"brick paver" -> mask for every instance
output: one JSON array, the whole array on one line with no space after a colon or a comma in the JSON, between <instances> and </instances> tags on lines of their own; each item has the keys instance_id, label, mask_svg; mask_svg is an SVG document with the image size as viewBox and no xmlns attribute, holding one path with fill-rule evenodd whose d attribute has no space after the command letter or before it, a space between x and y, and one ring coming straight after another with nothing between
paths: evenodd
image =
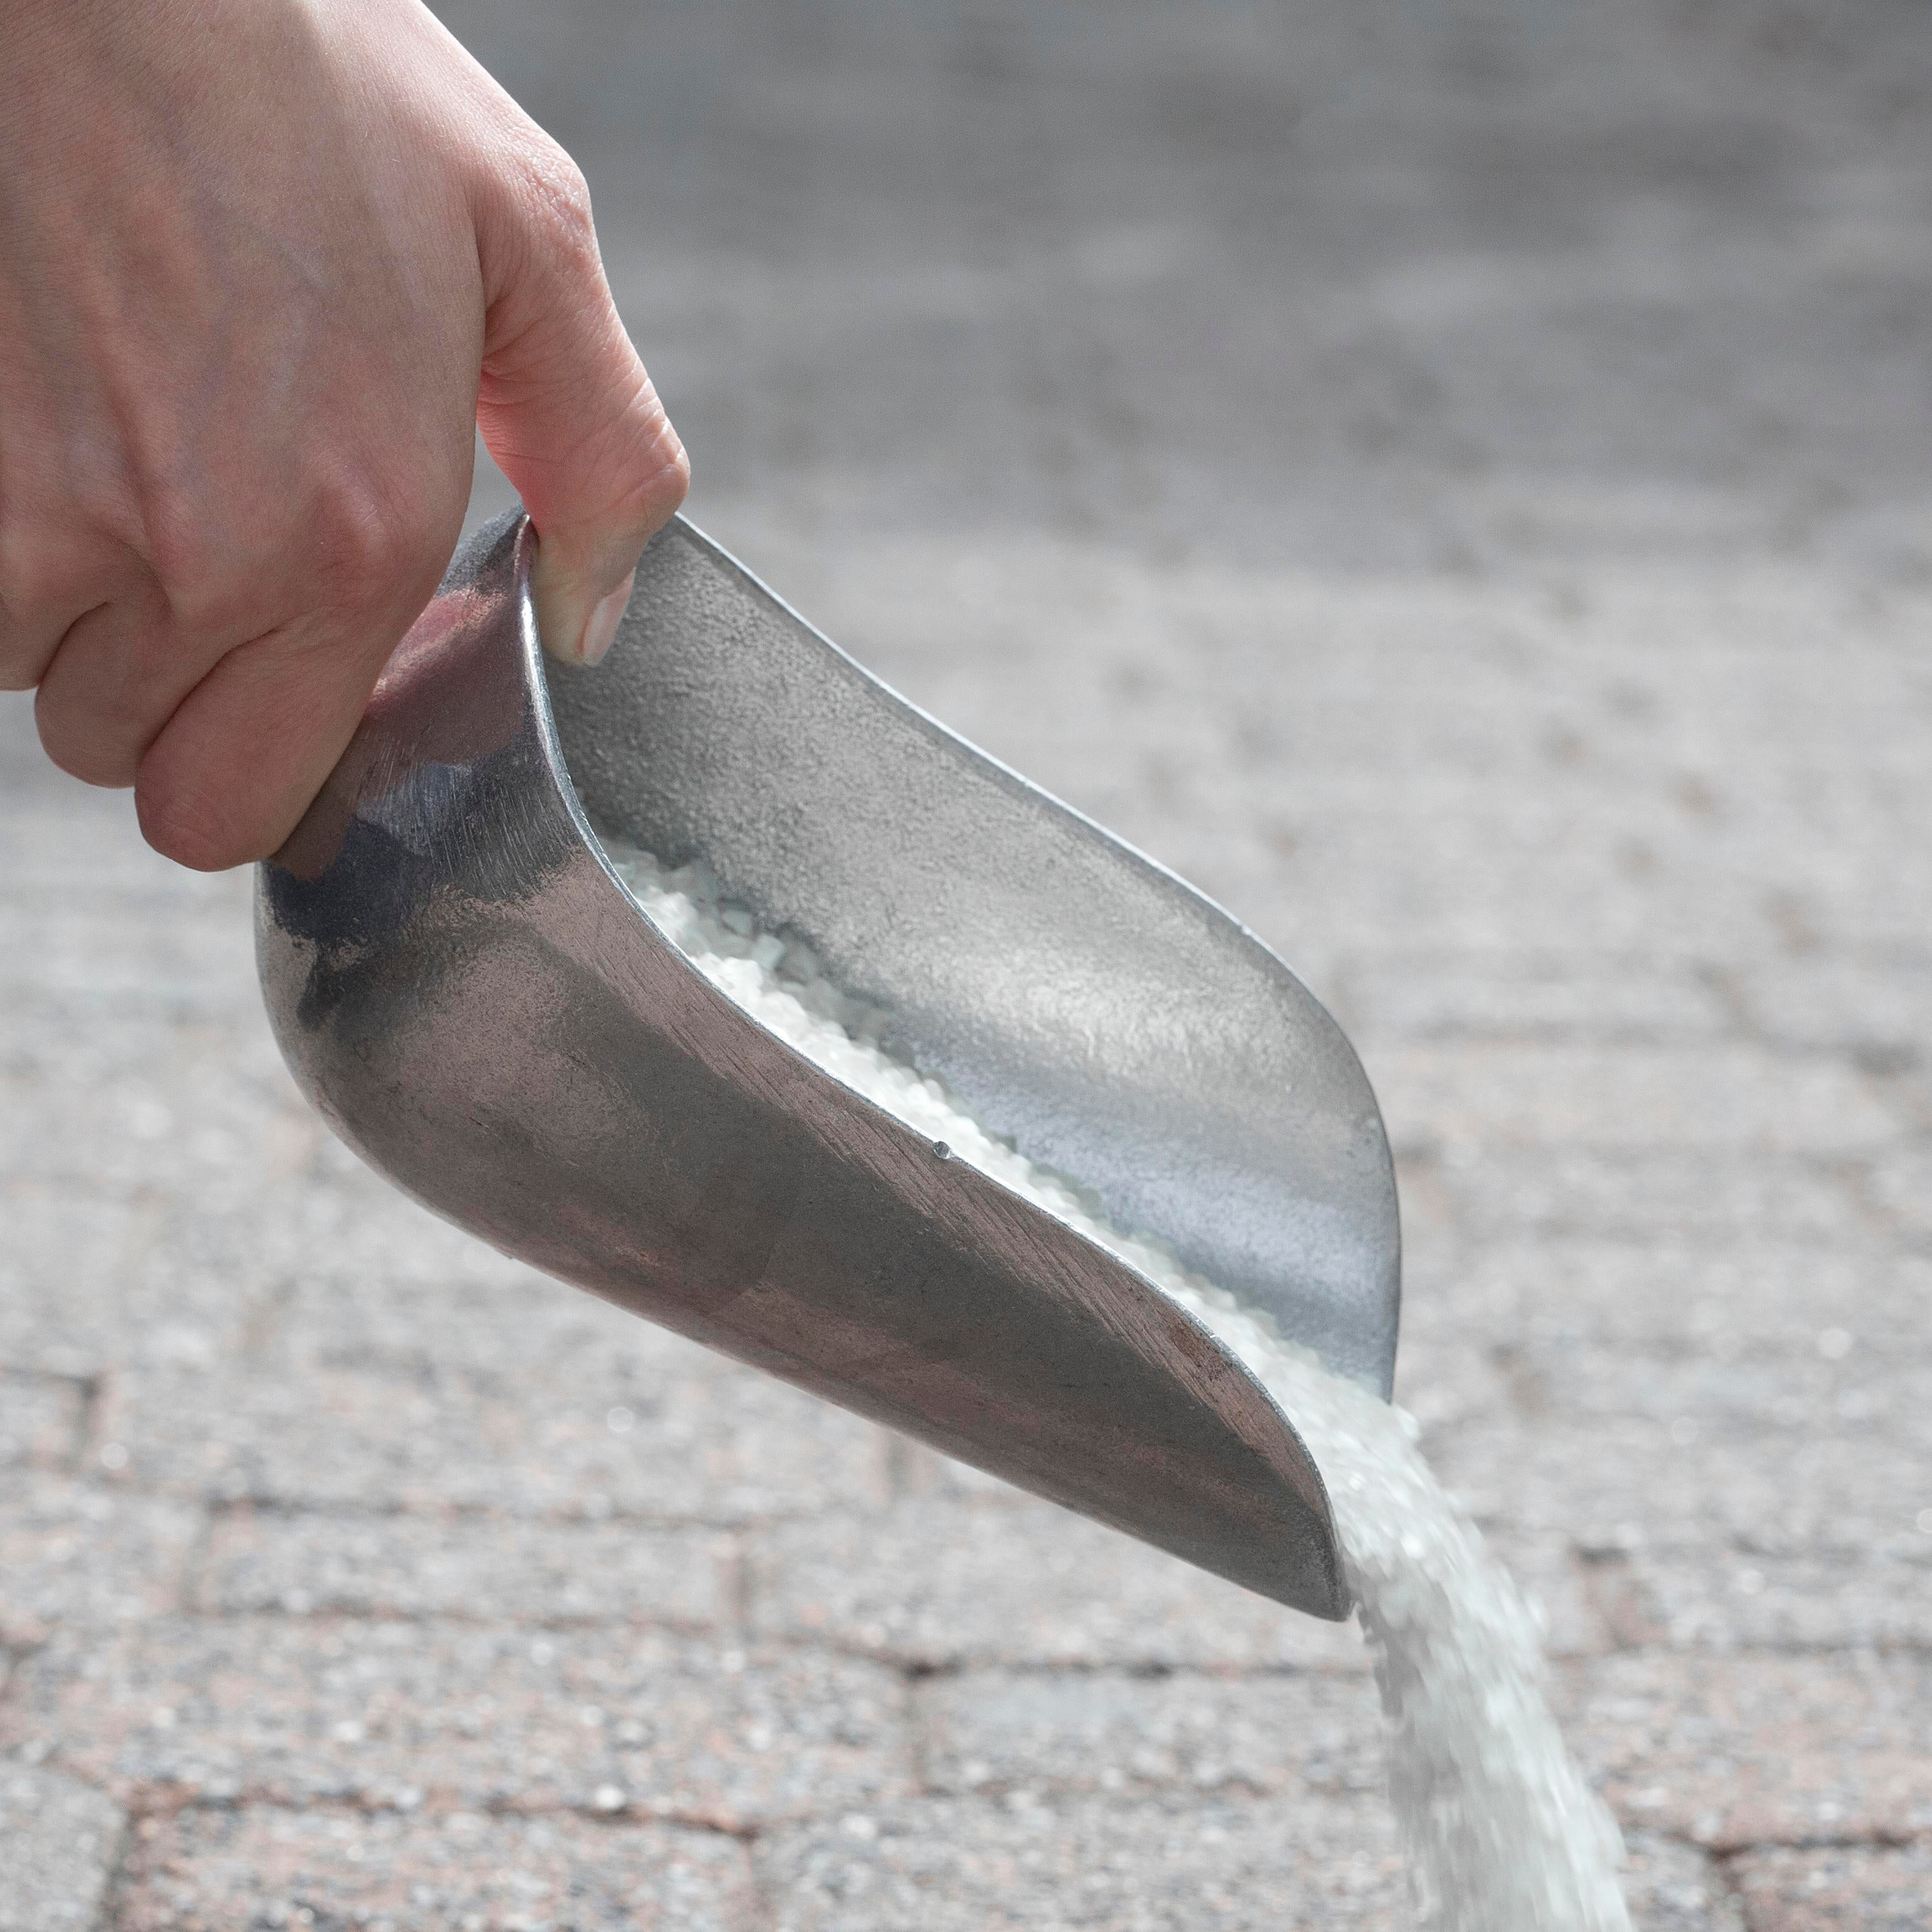
<instances>
[{"instance_id":1,"label":"brick paver","mask_svg":"<svg viewBox=\"0 0 1932 1932\"><path fill-rule=\"evenodd\" d=\"M1724 1852L1763 1844L1805 1844L1836 1840L1894 1840L1932 1832L1932 1756L1924 1747L1932 1720L1932 1663L1919 1655L1880 1659L1855 1652L1825 1656L1683 1654L1650 1651L1568 1666L1564 1702L1580 1749L1624 1815Z\"/></svg>"},{"instance_id":2,"label":"brick paver","mask_svg":"<svg viewBox=\"0 0 1932 1932\"><path fill-rule=\"evenodd\" d=\"M1932 1853L1920 1846L1894 1848L1852 1847L1754 1852L1738 1859L1734 1869L1750 1932L1916 1932L1925 1924L1926 1900L1932 1896Z\"/></svg>"},{"instance_id":3,"label":"brick paver","mask_svg":"<svg viewBox=\"0 0 1932 1932\"><path fill-rule=\"evenodd\" d=\"M1220 1932L1269 1932L1286 1924L1312 1932L1396 1932L1403 1893L1390 1825L1372 1806L1307 1798L1297 1806L1290 1828L1274 1810L1198 1798L1169 1803L973 1804L939 1799L885 1814L860 1812L775 1832L756 1846L758 1873L778 1904L775 1917L779 1932L898 1932L916 1925L938 1932L974 1932L988 1924L1034 1928L1118 1926L1138 1932L1180 1932L1203 1926Z\"/></svg>"},{"instance_id":4,"label":"brick paver","mask_svg":"<svg viewBox=\"0 0 1932 1932\"><path fill-rule=\"evenodd\" d=\"M124 1454L125 1477L172 1492L285 1507L379 1507L430 1510L497 1507L524 1515L595 1517L616 1514L655 1522L728 1523L808 1515L854 1502L879 1507L886 1498L882 1444L876 1430L746 1369L666 1378L608 1357L582 1373L554 1374L536 1364L522 1377L449 1370L428 1378L317 1366L284 1379L239 1362L215 1371L128 1370L104 1395L99 1428Z\"/></svg>"},{"instance_id":5,"label":"brick paver","mask_svg":"<svg viewBox=\"0 0 1932 1932\"><path fill-rule=\"evenodd\" d=\"M1310 1672L1220 1677L1188 1670L1150 1677L1111 1670L1028 1672L974 1671L934 1680L920 1688L926 1779L934 1790L950 1793L1115 1792L1168 1790L1242 1792L1379 1792L1384 1777L1375 1686L1360 1674Z\"/></svg>"},{"instance_id":6,"label":"brick paver","mask_svg":"<svg viewBox=\"0 0 1932 1932\"><path fill-rule=\"evenodd\" d=\"M1158 1552L1030 1499L988 1509L915 1499L873 1516L842 1514L761 1532L749 1539L749 1599L754 1628L775 1640L825 1642L927 1669L990 1660L1052 1664L1363 1666L1359 1646L1335 1625L1281 1617L1264 1600Z\"/></svg>"},{"instance_id":7,"label":"brick paver","mask_svg":"<svg viewBox=\"0 0 1932 1932\"><path fill-rule=\"evenodd\" d=\"M1630 1618L1640 1640L1714 1649L1932 1652L1932 1562L1916 1534L1903 1534L1853 1562L1818 1555L1786 1556L1745 1547L1706 1551L1643 1550L1604 1581L1621 1592L1622 1614Z\"/></svg>"},{"instance_id":8,"label":"brick paver","mask_svg":"<svg viewBox=\"0 0 1932 1932\"><path fill-rule=\"evenodd\" d=\"M0 1718L4 1743L99 1783L138 1808L196 1801L578 1811L675 1817L727 1828L904 1796L912 1774L908 1688L889 1670L816 1651L762 1652L658 1634L254 1618L158 1621L103 1642L82 1634L57 1637L22 1664Z\"/></svg>"},{"instance_id":9,"label":"brick paver","mask_svg":"<svg viewBox=\"0 0 1932 1932\"><path fill-rule=\"evenodd\" d=\"M696 460L698 518L910 696L1202 884L1290 958L1350 1029L1382 1098L1402 1168L1408 1294L1399 1385L1438 1466L1546 1608L1565 1722L1625 1824L1642 1932L1898 1932L1932 1922L1932 1036L1931 308L1924 290L1932 35L1910 0L1597 8L1462 0L1429 10L1100 0L926 10L866 0L638 11L610 0L447 0L451 22L588 166L616 287ZM1370 1681L1358 1646L531 1275L394 1196L327 1137L280 1070L254 990L246 881L174 871L140 845L124 798L82 791L39 758L25 700L0 700L0 1932L509 1932L1394 1928L1402 1918Z\"/></svg>"},{"instance_id":10,"label":"brick paver","mask_svg":"<svg viewBox=\"0 0 1932 1932\"><path fill-rule=\"evenodd\" d=\"M212 1612L280 1612L622 1626L634 1622L698 1629L722 1628L736 1620L740 1565L735 1540L712 1531L656 1529L633 1523L547 1524L496 1514L338 1516L242 1510L223 1514L214 1528L200 1575L196 1606Z\"/></svg>"},{"instance_id":11,"label":"brick paver","mask_svg":"<svg viewBox=\"0 0 1932 1932\"><path fill-rule=\"evenodd\" d=\"M1780 1252L1803 1247L1814 1253L1868 1237L1872 1227L1862 1186L1867 1169L1824 1158L1724 1150L1630 1150L1611 1163L1595 1155L1559 1147L1514 1149L1504 1158L1469 1150L1453 1164L1436 1162L1425 1170L1426 1179L1453 1204L1458 1222L1472 1239L1483 1243L1576 1238L1629 1242L1648 1251L1664 1234L1718 1252L1747 1234L1777 1245ZM1869 1164L1874 1186L1888 1169L1889 1153Z\"/></svg>"},{"instance_id":12,"label":"brick paver","mask_svg":"<svg viewBox=\"0 0 1932 1932\"><path fill-rule=\"evenodd\" d=\"M644 1825L616 1828L573 1820L491 1817L463 1811L446 1815L304 1814L254 1808L192 1813L148 1822L136 1844L117 1922L128 1932L230 1932L232 1928L364 1927L379 1932L524 1932L568 1925L574 1932L758 1932L760 1915L742 1847L726 1836Z\"/></svg>"},{"instance_id":13,"label":"brick paver","mask_svg":"<svg viewBox=\"0 0 1932 1932\"><path fill-rule=\"evenodd\" d=\"M192 1552L204 1526L202 1511L191 1505L62 1474L12 1472L0 1480L0 1645L31 1646L67 1626L101 1633L124 1622L178 1607Z\"/></svg>"},{"instance_id":14,"label":"brick paver","mask_svg":"<svg viewBox=\"0 0 1932 1932\"><path fill-rule=\"evenodd\" d=\"M70 1464L79 1453L84 1391L74 1384L49 1378L0 1376L0 1470L16 1471L22 1468L55 1467Z\"/></svg>"},{"instance_id":15,"label":"brick paver","mask_svg":"<svg viewBox=\"0 0 1932 1932\"><path fill-rule=\"evenodd\" d=\"M98 1923L104 1898L120 1855L126 1821L118 1808L98 1791L78 1781L25 1765L0 1766L0 1843L6 1853L0 1861L0 1932L85 1932Z\"/></svg>"}]
</instances>

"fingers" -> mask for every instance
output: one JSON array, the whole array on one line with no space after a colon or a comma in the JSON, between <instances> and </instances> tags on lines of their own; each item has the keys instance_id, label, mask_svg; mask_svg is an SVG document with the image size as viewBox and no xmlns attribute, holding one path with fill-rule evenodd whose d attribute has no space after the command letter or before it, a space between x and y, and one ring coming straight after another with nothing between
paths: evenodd
<instances>
[{"instance_id":1,"label":"fingers","mask_svg":"<svg viewBox=\"0 0 1932 1932\"><path fill-rule=\"evenodd\" d=\"M425 488L412 508L382 508L368 494L312 507L303 521L309 537L282 573L248 573L219 593L168 595L151 577L70 626L40 679L35 714L44 747L58 764L90 783L134 786L143 834L164 855L196 869L217 870L272 855L285 841L348 744L383 664L434 590L461 524L465 477L459 471L440 490Z\"/></svg>"},{"instance_id":2,"label":"fingers","mask_svg":"<svg viewBox=\"0 0 1932 1932\"><path fill-rule=\"evenodd\" d=\"M50 501L19 488L4 463L0 463L0 689L26 691L39 686L67 634L81 620L136 587L141 572L120 544L104 539L57 497ZM5 448L6 432L16 430L16 420L0 413L0 458L11 453Z\"/></svg>"},{"instance_id":3,"label":"fingers","mask_svg":"<svg viewBox=\"0 0 1932 1932\"><path fill-rule=\"evenodd\" d=\"M164 854L194 869L216 871L270 856L286 841L347 746L395 638L386 630L358 634L326 621L307 620L225 656L177 706L140 759L135 777L136 808L144 836Z\"/></svg>"},{"instance_id":4,"label":"fingers","mask_svg":"<svg viewBox=\"0 0 1932 1932\"><path fill-rule=\"evenodd\" d=\"M36 718L44 748L54 764L88 784L110 787L132 786L142 758L164 722L212 668L242 638L182 629L157 587L140 584L85 612L68 628L37 677Z\"/></svg>"},{"instance_id":5,"label":"fingers","mask_svg":"<svg viewBox=\"0 0 1932 1932\"><path fill-rule=\"evenodd\" d=\"M173 710L141 755L134 777L137 813L147 841L170 858L196 870L218 870L272 856L288 838L346 748L382 668L406 628L431 595L441 562L434 560L380 607L360 604L308 614L223 656Z\"/></svg>"},{"instance_id":6,"label":"fingers","mask_svg":"<svg viewBox=\"0 0 1932 1932\"><path fill-rule=\"evenodd\" d=\"M497 175L478 214L488 308L478 422L492 455L523 498L539 537L534 586L540 632L547 650L564 661L593 662L608 647L628 596L641 548L682 501L689 474L684 452L618 316L602 269L584 180L566 155L538 138L533 158Z\"/></svg>"}]
</instances>

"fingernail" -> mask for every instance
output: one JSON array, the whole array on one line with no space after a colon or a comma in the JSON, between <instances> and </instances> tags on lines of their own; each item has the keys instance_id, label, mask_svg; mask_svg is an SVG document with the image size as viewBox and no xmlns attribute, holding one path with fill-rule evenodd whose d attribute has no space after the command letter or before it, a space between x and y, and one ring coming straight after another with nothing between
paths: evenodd
<instances>
[{"instance_id":1,"label":"fingernail","mask_svg":"<svg viewBox=\"0 0 1932 1932\"><path fill-rule=\"evenodd\" d=\"M596 604L584 628L578 654L580 662L587 665L597 664L606 654L612 644L634 586L634 571L632 572L620 586Z\"/></svg>"}]
</instances>

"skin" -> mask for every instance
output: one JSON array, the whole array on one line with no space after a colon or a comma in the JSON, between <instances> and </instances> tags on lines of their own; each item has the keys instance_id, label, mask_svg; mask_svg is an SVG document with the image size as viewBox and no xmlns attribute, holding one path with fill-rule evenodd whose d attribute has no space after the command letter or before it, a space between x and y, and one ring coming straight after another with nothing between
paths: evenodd
<instances>
[{"instance_id":1,"label":"skin","mask_svg":"<svg viewBox=\"0 0 1932 1932\"><path fill-rule=\"evenodd\" d=\"M148 842L183 865L214 870L269 855L284 842L347 743L382 666L434 590L459 535L472 476L474 425L524 500L540 536L536 585L540 630L554 655L592 661L607 647L643 544L683 498L686 460L610 301L581 173L416 0L5 0L0 5L0 688L33 689L40 739L56 764L90 784L132 788Z\"/></svg>"}]
</instances>

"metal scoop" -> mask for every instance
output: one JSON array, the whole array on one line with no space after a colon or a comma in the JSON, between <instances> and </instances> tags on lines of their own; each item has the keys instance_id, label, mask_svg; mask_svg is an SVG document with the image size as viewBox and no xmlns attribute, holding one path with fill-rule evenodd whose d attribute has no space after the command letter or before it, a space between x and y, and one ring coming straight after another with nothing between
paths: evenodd
<instances>
[{"instance_id":1,"label":"metal scoop","mask_svg":"<svg viewBox=\"0 0 1932 1932\"><path fill-rule=\"evenodd\" d=\"M635 906L604 857L593 824L678 865L700 856L763 928L808 944L842 988L891 1016L882 1046L943 1082L986 1128L1093 1192L1117 1228L1154 1236L1338 1370L1389 1391L1400 1298L1398 1220L1390 1158L1372 1094L1344 1036L1310 994L1256 938L1187 886L938 724L872 679L687 523L674 522L649 548L615 646L594 671L561 668L540 653L527 583L532 539L514 515L476 536L386 670L353 743L298 831L259 878L258 956L267 1005L286 1059L312 1102L363 1157L424 1204L512 1256L1286 1604L1330 1618L1348 1610L1327 1492L1292 1420L1200 1324L1122 1263L820 1071L711 986Z\"/></svg>"}]
</instances>

